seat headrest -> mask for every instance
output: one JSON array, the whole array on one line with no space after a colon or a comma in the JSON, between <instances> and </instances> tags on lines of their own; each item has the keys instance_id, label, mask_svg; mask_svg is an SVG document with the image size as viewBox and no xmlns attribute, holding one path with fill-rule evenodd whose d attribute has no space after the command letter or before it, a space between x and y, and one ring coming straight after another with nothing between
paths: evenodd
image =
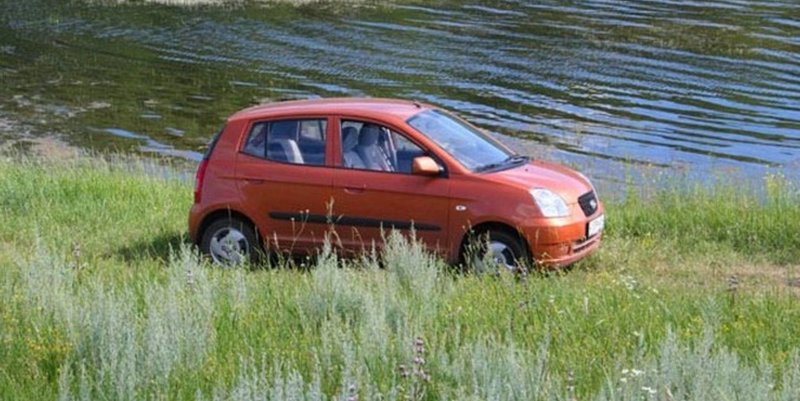
<instances>
[{"instance_id":1,"label":"seat headrest","mask_svg":"<svg viewBox=\"0 0 800 401\"><path fill-rule=\"evenodd\" d=\"M359 137L358 130L354 127L346 127L342 129L342 146L343 152L347 152L352 150L357 146Z\"/></svg>"},{"instance_id":2,"label":"seat headrest","mask_svg":"<svg viewBox=\"0 0 800 401\"><path fill-rule=\"evenodd\" d=\"M295 139L295 135L297 131L297 121L291 120L289 121L278 121L271 124L269 136L269 140Z\"/></svg>"},{"instance_id":3,"label":"seat headrest","mask_svg":"<svg viewBox=\"0 0 800 401\"><path fill-rule=\"evenodd\" d=\"M366 123L361 127L360 131L358 143L359 146L372 146L377 144L380 136L380 128L378 125Z\"/></svg>"}]
</instances>

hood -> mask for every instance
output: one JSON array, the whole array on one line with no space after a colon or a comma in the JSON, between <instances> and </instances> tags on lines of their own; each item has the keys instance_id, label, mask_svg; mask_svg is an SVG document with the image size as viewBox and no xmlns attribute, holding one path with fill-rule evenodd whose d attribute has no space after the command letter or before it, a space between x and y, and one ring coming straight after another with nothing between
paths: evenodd
<instances>
[{"instance_id":1,"label":"hood","mask_svg":"<svg viewBox=\"0 0 800 401\"><path fill-rule=\"evenodd\" d=\"M487 178L525 189L544 188L552 191L563 197L568 204L574 204L578 202L578 197L593 190L591 183L574 170L560 165L541 161L533 161L514 168L487 174Z\"/></svg>"}]
</instances>

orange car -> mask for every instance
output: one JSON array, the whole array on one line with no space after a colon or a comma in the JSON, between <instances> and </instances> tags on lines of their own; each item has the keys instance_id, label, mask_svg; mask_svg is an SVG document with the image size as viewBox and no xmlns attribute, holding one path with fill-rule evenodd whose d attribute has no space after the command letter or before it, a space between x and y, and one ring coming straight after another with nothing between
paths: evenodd
<instances>
[{"instance_id":1,"label":"orange car","mask_svg":"<svg viewBox=\"0 0 800 401\"><path fill-rule=\"evenodd\" d=\"M215 137L197 171L195 195L188 222L191 239L217 263L236 263L255 258L262 250L295 254L310 254L320 249L331 230L335 230L335 243L346 253L381 247L384 230L414 230L418 239L453 264L463 260L471 238L481 238L492 259L510 268L531 262L548 268L573 264L598 248L604 226L604 211L588 178L571 169L518 155L465 121L435 106L402 100L342 98L283 102L245 109L231 116L222 131Z\"/></svg>"}]
</instances>

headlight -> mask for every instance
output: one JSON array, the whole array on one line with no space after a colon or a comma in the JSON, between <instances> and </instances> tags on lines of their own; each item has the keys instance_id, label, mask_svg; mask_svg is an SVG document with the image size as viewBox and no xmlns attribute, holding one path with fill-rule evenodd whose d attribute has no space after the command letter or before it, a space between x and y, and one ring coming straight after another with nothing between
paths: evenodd
<instances>
[{"instance_id":1,"label":"headlight","mask_svg":"<svg viewBox=\"0 0 800 401\"><path fill-rule=\"evenodd\" d=\"M536 188L529 191L535 202L538 206L544 216L550 218L561 217L565 217L570 214L569 209L564 199L548 189Z\"/></svg>"}]
</instances>

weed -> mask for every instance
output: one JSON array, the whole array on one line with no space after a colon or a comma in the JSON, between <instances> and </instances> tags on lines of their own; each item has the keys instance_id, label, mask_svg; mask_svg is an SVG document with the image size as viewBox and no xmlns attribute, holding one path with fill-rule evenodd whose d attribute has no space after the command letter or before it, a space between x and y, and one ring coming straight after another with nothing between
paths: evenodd
<instances>
[{"instance_id":1,"label":"weed","mask_svg":"<svg viewBox=\"0 0 800 401\"><path fill-rule=\"evenodd\" d=\"M50 162L12 159L0 161L0 298L0 399L103 399L290 400L487 400L705 400L709 399L794 400L800 390L800 310L792 278L797 254L800 208L792 184L772 176L761 196L729 189L666 186L606 204L610 226L598 253L568 272L519 280L510 275L458 275L425 249L412 233L387 232L382 249L345 261L328 244L308 269L216 269L184 242L186 213L191 201L191 184L153 171L144 161L80 160Z\"/></svg>"}]
</instances>

